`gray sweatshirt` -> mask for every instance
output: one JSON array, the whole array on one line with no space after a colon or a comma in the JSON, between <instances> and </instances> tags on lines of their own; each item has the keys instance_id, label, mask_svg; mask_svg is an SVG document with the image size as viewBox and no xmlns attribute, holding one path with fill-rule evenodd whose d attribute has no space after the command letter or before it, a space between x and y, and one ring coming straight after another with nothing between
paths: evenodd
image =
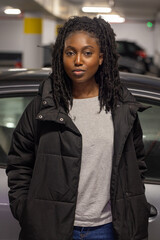
<instances>
[{"instance_id":1,"label":"gray sweatshirt","mask_svg":"<svg viewBox=\"0 0 160 240\"><path fill-rule=\"evenodd\" d=\"M74 225L79 226L86 227L103 225L112 221L112 217L110 203L110 184L112 164L113 146L113 132L114 134L112 116L110 112L106 113L103 109L99 114L99 104L98 97L92 97L94 98L76 99L73 100L73 106L70 112L70 116L81 133L82 135L82 159L78 192L78 196L76 208L75 219Z\"/></svg>"}]
</instances>

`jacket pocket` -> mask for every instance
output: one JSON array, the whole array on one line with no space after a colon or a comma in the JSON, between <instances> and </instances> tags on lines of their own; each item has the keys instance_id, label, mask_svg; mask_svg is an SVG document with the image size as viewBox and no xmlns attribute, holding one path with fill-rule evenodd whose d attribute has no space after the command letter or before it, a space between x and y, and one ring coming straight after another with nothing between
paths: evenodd
<instances>
[{"instance_id":1,"label":"jacket pocket","mask_svg":"<svg viewBox=\"0 0 160 240\"><path fill-rule=\"evenodd\" d=\"M148 234L148 225L149 213L150 213L147 201L146 202L146 198L144 194L143 194L136 196L132 196L127 199L128 207L128 219L130 222L130 229L133 239L143 239L147 238Z\"/></svg>"},{"instance_id":2,"label":"jacket pocket","mask_svg":"<svg viewBox=\"0 0 160 240\"><path fill-rule=\"evenodd\" d=\"M149 211L148 204L147 202L144 194L141 195L134 196L130 196L132 197L127 196L123 199L116 200L115 211L115 215L113 219L114 221L114 227L116 231L117 235L117 238L123 240L129 240L134 239L138 240L147 239L148 233L148 225Z\"/></svg>"},{"instance_id":3,"label":"jacket pocket","mask_svg":"<svg viewBox=\"0 0 160 240\"><path fill-rule=\"evenodd\" d=\"M64 240L69 239L67 240L72 240L73 223L74 213L74 204L61 202L57 202L45 200L33 199L27 199L25 207L23 211L21 225L21 230L19 240L55 240Z\"/></svg>"}]
</instances>

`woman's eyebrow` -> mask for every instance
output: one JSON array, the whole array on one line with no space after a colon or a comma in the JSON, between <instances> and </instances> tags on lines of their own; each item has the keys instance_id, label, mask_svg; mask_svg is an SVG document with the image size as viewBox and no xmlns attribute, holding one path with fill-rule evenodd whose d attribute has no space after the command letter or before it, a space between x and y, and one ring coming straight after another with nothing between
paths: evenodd
<instances>
[{"instance_id":1,"label":"woman's eyebrow","mask_svg":"<svg viewBox=\"0 0 160 240\"><path fill-rule=\"evenodd\" d=\"M94 47L90 45L87 45L82 48L83 49L90 48L94 49ZM72 46L68 45L70 46L68 46L64 49L69 49L67 48L75 50L76 48Z\"/></svg>"}]
</instances>

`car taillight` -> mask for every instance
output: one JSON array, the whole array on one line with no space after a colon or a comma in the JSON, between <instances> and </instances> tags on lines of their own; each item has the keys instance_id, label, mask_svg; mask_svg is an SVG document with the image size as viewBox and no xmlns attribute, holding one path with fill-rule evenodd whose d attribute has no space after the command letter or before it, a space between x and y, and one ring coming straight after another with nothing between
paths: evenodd
<instances>
[{"instance_id":1,"label":"car taillight","mask_svg":"<svg viewBox=\"0 0 160 240\"><path fill-rule=\"evenodd\" d=\"M142 50L138 50L136 51L136 55L137 55L143 58L146 58L147 56L146 52Z\"/></svg>"}]
</instances>

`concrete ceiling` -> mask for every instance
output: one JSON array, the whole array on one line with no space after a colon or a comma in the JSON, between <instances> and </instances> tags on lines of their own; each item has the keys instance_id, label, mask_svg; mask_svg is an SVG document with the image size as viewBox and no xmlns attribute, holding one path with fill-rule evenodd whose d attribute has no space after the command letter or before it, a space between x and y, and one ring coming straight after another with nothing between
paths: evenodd
<instances>
[{"instance_id":1,"label":"concrete ceiling","mask_svg":"<svg viewBox=\"0 0 160 240\"><path fill-rule=\"evenodd\" d=\"M10 16L12 19L13 15L9 16L9 15L6 16L3 11L4 11L4 9L8 7L17 8L21 9L22 13L30 13L37 14L41 13L42 14L51 16L45 8L38 4L33 0L0 0L0 17L1 19L5 17L9 18Z\"/></svg>"},{"instance_id":2,"label":"concrete ceiling","mask_svg":"<svg viewBox=\"0 0 160 240\"><path fill-rule=\"evenodd\" d=\"M108 4L112 5L114 11L122 15L128 19L135 18L140 19L151 20L155 20L157 14L160 9L160 0L97 0L45 0L12 0L0 0L0 17L4 18L3 9L8 6L21 9L23 13L29 12L30 13L41 13L45 15L48 14L51 16L51 12L48 11L39 4L36 2L40 2L45 5L46 4L53 2L59 2L59 5L63 5L59 8L59 12L56 17L58 17L64 19L63 14L60 9L64 9L64 4L65 2L65 7L69 9L69 15L75 15L75 13L82 14L81 9L82 5L85 4L100 5L98 4L104 5Z\"/></svg>"}]
</instances>

